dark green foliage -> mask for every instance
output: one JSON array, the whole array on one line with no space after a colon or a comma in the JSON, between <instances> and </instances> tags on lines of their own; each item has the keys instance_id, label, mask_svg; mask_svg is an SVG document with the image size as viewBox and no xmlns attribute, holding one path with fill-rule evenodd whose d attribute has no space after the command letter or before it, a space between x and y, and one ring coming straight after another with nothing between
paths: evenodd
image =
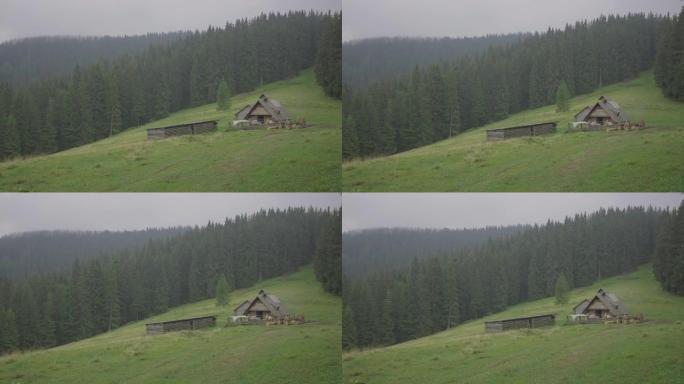
<instances>
[{"instance_id":1,"label":"dark green foliage","mask_svg":"<svg viewBox=\"0 0 684 384\"><path fill-rule=\"evenodd\" d=\"M469 129L503 119L509 115L530 108L553 104L559 95L562 110L566 110L570 94L588 94L599 87L633 78L653 65L658 34L658 27L673 23L671 18L644 14L632 14L625 16L603 16L590 22L578 22L561 30L548 29L547 33L519 35L508 44L496 44L497 39L506 40L504 35L491 37L493 46L468 50L468 55L457 55L451 63L433 58L448 57L448 53L427 54L426 60L413 58L411 49L418 51L449 44L449 41L424 41L426 48L409 48L423 41L384 39L350 43L344 47L350 51L350 59L345 58L344 69L350 71L350 75L344 74L343 121L354 121L354 125L343 125L343 154L344 158L365 157L404 151L441 140ZM664 68L656 72L663 83L677 89L684 81L684 64L672 62L676 55L660 53L658 60ZM678 52L684 47L684 37L679 38L684 28L682 22L661 29L671 31L671 40L661 40L659 52ZM368 57L404 56L406 62L396 65L389 61L365 61ZM407 50L403 53L397 53L402 46ZM382 70L392 75L376 74ZM380 53L369 52L371 46ZM407 63L414 65L411 73Z\"/></svg>"},{"instance_id":2,"label":"dark green foliage","mask_svg":"<svg viewBox=\"0 0 684 384\"><path fill-rule=\"evenodd\" d=\"M632 272L640 265L650 261L654 249L657 230L665 222L673 223L675 219L668 211L640 208L600 210L592 214L579 214L562 222L549 222L544 226L519 227L507 236L494 237L489 241L471 241L466 247L424 247L426 235L431 235L432 243L446 243L447 235L433 232L411 234L411 230L376 230L345 235L344 293L345 315L343 321L343 340L355 335L345 335L346 330L356 330L356 347L360 348L404 341L441 331L466 321L504 310L507 306L538 298L553 296L557 284L562 297L566 298L570 287L588 286L600 278ZM672 270L672 276L684 270L684 262L677 265L662 252L666 249L677 250L680 262L682 245L673 246L661 239L659 247L662 261L653 262L657 274ZM684 213L677 218L682 223L675 231L670 224L667 238L677 231L683 240L684 217ZM391 268L394 254L386 249L395 249L398 265ZM410 251L416 256L408 264L403 259ZM494 231L481 234L496 235Z\"/></svg>"},{"instance_id":3,"label":"dark green foliage","mask_svg":"<svg viewBox=\"0 0 684 384\"><path fill-rule=\"evenodd\" d=\"M342 245L341 224L342 218L341 209L334 211L323 225L318 237L316 247L316 252L314 256L313 263L317 279L321 282L325 291L336 295L340 295L342 289L341 282L341 262Z\"/></svg>"},{"instance_id":4,"label":"dark green foliage","mask_svg":"<svg viewBox=\"0 0 684 384\"><path fill-rule=\"evenodd\" d=\"M568 281L564 273L561 273L556 281L555 288L555 300L557 304L565 304L568 302L570 289Z\"/></svg>"},{"instance_id":5,"label":"dark green foliage","mask_svg":"<svg viewBox=\"0 0 684 384\"><path fill-rule=\"evenodd\" d=\"M342 15L340 11L335 13L326 15L321 25L322 30L319 40L314 69L318 83L323 87L326 95L337 98L341 98L342 88L341 80L342 72Z\"/></svg>"},{"instance_id":6,"label":"dark green foliage","mask_svg":"<svg viewBox=\"0 0 684 384\"><path fill-rule=\"evenodd\" d=\"M230 102L231 94L228 85L225 80L221 80L218 87L216 99L217 106L217 110L225 111L230 108Z\"/></svg>"},{"instance_id":7,"label":"dark green foliage","mask_svg":"<svg viewBox=\"0 0 684 384\"><path fill-rule=\"evenodd\" d=\"M21 155L26 156L53 152L99 140L126 129L167 116L174 111L215 101L218 96L229 101L231 93L242 93L261 85L294 76L315 64L318 78L327 93L339 98L341 93L340 75L341 14L326 14L314 12L293 11L286 14L274 13L264 14L249 20L241 19L222 28L210 27L207 31L180 34L175 38L160 38L168 44L146 45L133 56L127 55L109 61L85 60L86 66L75 65L69 77L60 70L61 75L19 85L14 91L4 82L0 87L0 159ZM225 79L226 88L218 92L220 80ZM9 114L15 117L12 126L6 123ZM229 108L229 102L223 102L221 108ZM94 39L105 46L108 41ZM58 46L63 42L57 38L54 43Z\"/></svg>"},{"instance_id":8,"label":"dark green foliage","mask_svg":"<svg viewBox=\"0 0 684 384\"><path fill-rule=\"evenodd\" d=\"M556 92L556 112L564 112L568 111L570 107L569 102L571 96L566 81L562 80Z\"/></svg>"},{"instance_id":9,"label":"dark green foliage","mask_svg":"<svg viewBox=\"0 0 684 384\"><path fill-rule=\"evenodd\" d=\"M357 332L355 326L354 316L351 306L345 305L343 312L343 317L342 321L343 327L342 344L342 349L347 350L357 347Z\"/></svg>"},{"instance_id":10,"label":"dark green foliage","mask_svg":"<svg viewBox=\"0 0 684 384\"><path fill-rule=\"evenodd\" d=\"M340 239L341 211L295 208L272 210L237 216L222 223L210 223L205 226L175 232L173 236L149 237L144 244L130 244L128 249L115 249L105 254L93 247L88 248L94 255L73 262L70 273L60 272L63 268L52 269L50 274L31 275L20 280L21 276L13 276L14 280L0 278L0 352L57 345L92 336L165 311L170 307L214 297L221 298L220 303L227 303L229 290L253 285L259 281L292 272L316 260L314 267L326 290L337 293L342 289L339 277L341 244ZM106 241L110 237L85 234L75 237L74 241L98 239ZM55 233L60 240L52 244L63 244L68 235ZM16 314L16 319L9 320L8 310ZM46 242L38 236L37 244L41 246ZM60 257L62 263L72 259ZM12 324L16 325L16 332L12 331Z\"/></svg>"},{"instance_id":11,"label":"dark green foliage","mask_svg":"<svg viewBox=\"0 0 684 384\"><path fill-rule=\"evenodd\" d=\"M666 97L684 102L684 6L678 16L666 21L660 26L654 71L655 78L656 82L661 89Z\"/></svg>"},{"instance_id":12,"label":"dark green foliage","mask_svg":"<svg viewBox=\"0 0 684 384\"><path fill-rule=\"evenodd\" d=\"M221 274L221 275L217 281L215 292L216 302L216 306L224 306L228 305L229 301L229 297L230 289L225 275Z\"/></svg>"},{"instance_id":13,"label":"dark green foliage","mask_svg":"<svg viewBox=\"0 0 684 384\"><path fill-rule=\"evenodd\" d=\"M671 218L663 224L658 234L654 257L653 267L655 276L666 291L679 295L684 295L684 200L677 210L674 212Z\"/></svg>"}]
</instances>

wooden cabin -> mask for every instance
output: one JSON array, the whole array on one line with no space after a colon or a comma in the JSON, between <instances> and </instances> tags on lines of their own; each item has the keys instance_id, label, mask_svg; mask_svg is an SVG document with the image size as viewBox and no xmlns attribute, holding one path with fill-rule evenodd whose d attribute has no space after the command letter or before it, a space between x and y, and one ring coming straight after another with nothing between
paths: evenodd
<instances>
[{"instance_id":1,"label":"wooden cabin","mask_svg":"<svg viewBox=\"0 0 684 384\"><path fill-rule=\"evenodd\" d=\"M278 297L267 293L263 289L259 291L256 297L251 300L246 300L234 309L233 316L246 316L252 319L278 319L289 315L287 310Z\"/></svg>"},{"instance_id":2,"label":"wooden cabin","mask_svg":"<svg viewBox=\"0 0 684 384\"><path fill-rule=\"evenodd\" d=\"M624 124L629 122L627 115L622 111L618 103L603 96L601 96L598 102L593 105L585 107L585 108L575 115L575 122L585 122L591 125L597 125L601 126L606 125L617 125Z\"/></svg>"},{"instance_id":3,"label":"wooden cabin","mask_svg":"<svg viewBox=\"0 0 684 384\"><path fill-rule=\"evenodd\" d=\"M147 139L162 139L175 136L186 135L194 135L212 132L217 130L217 120L208 120L206 121L202 121L156 128L151 128L147 129Z\"/></svg>"},{"instance_id":4,"label":"wooden cabin","mask_svg":"<svg viewBox=\"0 0 684 384\"><path fill-rule=\"evenodd\" d=\"M527 125L506 128L492 129L486 131L486 137L488 141L497 140L503 140L511 138L529 136L538 136L544 134L551 133L556 131L556 122L545 122L543 123L539 123Z\"/></svg>"},{"instance_id":5,"label":"wooden cabin","mask_svg":"<svg viewBox=\"0 0 684 384\"><path fill-rule=\"evenodd\" d=\"M151 323L146 324L146 332L149 334L164 333L173 331L192 330L214 326L216 323L216 318L215 315L193 318Z\"/></svg>"},{"instance_id":6,"label":"wooden cabin","mask_svg":"<svg viewBox=\"0 0 684 384\"><path fill-rule=\"evenodd\" d=\"M266 125L281 124L289 121L289 116L283 106L278 100L270 98L263 94L258 99L255 104L246 106L239 110L235 115L236 120L239 121L245 120L251 124Z\"/></svg>"},{"instance_id":7,"label":"wooden cabin","mask_svg":"<svg viewBox=\"0 0 684 384\"><path fill-rule=\"evenodd\" d=\"M495 333L513 329L530 329L545 326L550 326L555 324L555 314L546 314L534 316L515 318L485 322L485 331L489 333Z\"/></svg>"},{"instance_id":8,"label":"wooden cabin","mask_svg":"<svg viewBox=\"0 0 684 384\"><path fill-rule=\"evenodd\" d=\"M597 319L618 318L628 314L627 310L623 303L614 294L606 292L602 289L599 289L596 295L589 299L585 299L573 308L574 315L585 315L589 319Z\"/></svg>"}]
</instances>

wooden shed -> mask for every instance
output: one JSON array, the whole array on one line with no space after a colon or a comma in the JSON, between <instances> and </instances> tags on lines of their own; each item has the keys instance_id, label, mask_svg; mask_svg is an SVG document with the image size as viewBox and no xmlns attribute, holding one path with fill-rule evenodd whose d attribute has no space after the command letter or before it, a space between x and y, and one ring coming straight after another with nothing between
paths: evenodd
<instances>
[{"instance_id":1,"label":"wooden shed","mask_svg":"<svg viewBox=\"0 0 684 384\"><path fill-rule=\"evenodd\" d=\"M244 120L249 121L250 124L266 125L287 123L289 120L289 116L285 109L278 100L270 98L264 94L262 94L253 105L247 105L238 111L235 116L237 121Z\"/></svg>"},{"instance_id":2,"label":"wooden shed","mask_svg":"<svg viewBox=\"0 0 684 384\"><path fill-rule=\"evenodd\" d=\"M584 300L573 308L573 312L577 315L586 315L588 320L595 319L617 318L628 314L627 308L625 306L616 295L607 292L602 289L599 289L594 297Z\"/></svg>"},{"instance_id":3,"label":"wooden shed","mask_svg":"<svg viewBox=\"0 0 684 384\"><path fill-rule=\"evenodd\" d=\"M622 111L618 103L603 96L601 96L598 102L593 105L585 107L585 108L575 115L575 122L586 122L590 125L615 125L628 123L629 119L626 114Z\"/></svg>"},{"instance_id":4,"label":"wooden shed","mask_svg":"<svg viewBox=\"0 0 684 384\"><path fill-rule=\"evenodd\" d=\"M175 136L186 135L193 135L206 133L216 131L217 129L217 120L208 120L206 121L202 121L176 125L156 128L151 128L147 129L147 139L162 139Z\"/></svg>"},{"instance_id":5,"label":"wooden shed","mask_svg":"<svg viewBox=\"0 0 684 384\"><path fill-rule=\"evenodd\" d=\"M556 122L544 122L534 124L519 126L506 128L492 129L486 131L486 137L488 141L497 140L503 140L516 137L537 136L544 134L552 133L556 131Z\"/></svg>"},{"instance_id":6,"label":"wooden shed","mask_svg":"<svg viewBox=\"0 0 684 384\"><path fill-rule=\"evenodd\" d=\"M555 314L545 314L535 316L515 318L485 322L485 330L489 333L501 332L513 329L527 329L536 328L544 326L552 326L555 322Z\"/></svg>"},{"instance_id":7,"label":"wooden shed","mask_svg":"<svg viewBox=\"0 0 684 384\"><path fill-rule=\"evenodd\" d=\"M185 330L192 330L214 326L216 323L217 316L213 315L209 316L200 317L160 322L146 324L146 330L147 334L153 334Z\"/></svg>"},{"instance_id":8,"label":"wooden shed","mask_svg":"<svg viewBox=\"0 0 684 384\"><path fill-rule=\"evenodd\" d=\"M235 316L247 316L248 318L261 319L278 319L289 315L287 310L278 297L267 293L262 288L254 299L245 301L235 308L233 314Z\"/></svg>"}]
</instances>

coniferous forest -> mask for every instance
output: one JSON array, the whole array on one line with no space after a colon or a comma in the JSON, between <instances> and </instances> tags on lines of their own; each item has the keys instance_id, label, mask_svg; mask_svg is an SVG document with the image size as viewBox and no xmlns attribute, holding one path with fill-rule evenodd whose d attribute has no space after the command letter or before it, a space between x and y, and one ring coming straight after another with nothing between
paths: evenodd
<instances>
[{"instance_id":1,"label":"coniferous forest","mask_svg":"<svg viewBox=\"0 0 684 384\"><path fill-rule=\"evenodd\" d=\"M94 64L74 67L70 76L53 76L22 86L13 87L7 82L0 83L0 159L55 152L95 141L132 127L167 116L171 112L216 101L216 93L219 82L225 80L233 94L251 90L260 85L294 76L302 70L316 65L316 76L328 95L339 97L340 90L333 85L340 64L333 62L339 58L339 41L333 41L340 27L341 13L327 13L292 11L285 14L277 13L263 14L259 17L228 22L224 27L209 27L206 31L182 34L174 41L161 44L153 44L140 53L100 61Z\"/></svg>"},{"instance_id":2,"label":"coniferous forest","mask_svg":"<svg viewBox=\"0 0 684 384\"><path fill-rule=\"evenodd\" d=\"M678 295L684 295L684 201L676 212L668 218L658 235L654 257L653 267L655 276L660 282L663 289Z\"/></svg>"},{"instance_id":3,"label":"coniferous forest","mask_svg":"<svg viewBox=\"0 0 684 384\"><path fill-rule=\"evenodd\" d=\"M416 256L409 266L395 272L380 268L359 278L349 277L344 269L343 312L343 346L348 349L392 344L432 334L466 321L500 311L513 304L553 296L555 283L561 274L565 275L571 288L586 286L600 279L633 271L640 265L652 261L660 231L677 217L680 223L682 215L660 210L639 208L600 210L591 214L582 214L566 218L564 222L549 222L545 225L530 227L517 234L491 240L481 244L430 257ZM682 230L680 225L671 229L670 233ZM670 250L678 249L669 245Z\"/></svg>"},{"instance_id":4,"label":"coniferous forest","mask_svg":"<svg viewBox=\"0 0 684 384\"><path fill-rule=\"evenodd\" d=\"M663 91L664 95L675 100L684 101L684 54L681 53L684 51L684 6L678 17L666 20L662 24L659 33L658 47L654 70L656 82Z\"/></svg>"},{"instance_id":5,"label":"coniferous forest","mask_svg":"<svg viewBox=\"0 0 684 384\"><path fill-rule=\"evenodd\" d=\"M681 43L681 25L672 17L638 14L623 16L603 16L593 20L578 22L563 29L550 29L546 32L519 36L519 41L491 46L481 53L474 53L446 63L415 66L410 74L379 80L365 87L358 87L345 83L343 95L343 157L350 158L396 153L432 143L444 139L468 129L503 119L512 113L554 103L559 84L564 80L572 95L586 94L600 87L634 78L641 72L652 68L658 56L661 69L657 70L661 86L666 82L676 89L680 88L677 82L670 81L668 76L674 76L681 55L674 54ZM676 98L680 94L674 91L665 91Z\"/></svg>"},{"instance_id":6,"label":"coniferous forest","mask_svg":"<svg viewBox=\"0 0 684 384\"><path fill-rule=\"evenodd\" d=\"M336 294L341 293L340 261L341 235L341 210L291 208L284 210L263 210L253 214L237 216L222 223L209 223L205 226L192 228L170 238L149 240L145 245L73 262L70 272L47 273L18 280L0 279L0 352L54 346L89 337L118 327L126 323L166 311L170 307L213 297L217 280L223 276L227 279L230 289L252 286L261 280L292 272L307 264L313 263L316 276L326 291Z\"/></svg>"}]
</instances>

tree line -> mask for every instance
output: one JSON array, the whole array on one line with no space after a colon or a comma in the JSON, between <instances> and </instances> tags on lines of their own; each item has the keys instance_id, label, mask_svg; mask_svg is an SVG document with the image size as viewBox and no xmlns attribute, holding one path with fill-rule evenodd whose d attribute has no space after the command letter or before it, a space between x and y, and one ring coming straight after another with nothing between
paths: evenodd
<instances>
[{"instance_id":1,"label":"tree line","mask_svg":"<svg viewBox=\"0 0 684 384\"><path fill-rule=\"evenodd\" d=\"M390 228L367 229L358 231L351 231L343 234L343 270L346 277L353 279L360 278L379 270L387 271L396 270L401 270L409 266L414 258L424 258L452 252L460 249L475 247L485 243L490 239L511 236L522 232L528 226L517 226L491 227L468 229L424 229Z\"/></svg>"},{"instance_id":2,"label":"tree line","mask_svg":"<svg viewBox=\"0 0 684 384\"><path fill-rule=\"evenodd\" d=\"M586 94L600 87L636 77L639 73L652 67L656 53L659 27L672 21L667 17L639 14L632 14L625 16L603 16L591 21L578 22L563 29L550 29L545 33L529 35L515 43L489 46L484 53L465 56L451 62L415 67L411 73L396 79L382 79L366 87L345 87L343 94L343 154L345 158L363 157L404 151L444 139L468 129L503 119L512 113L554 103L559 84L564 81L572 95Z\"/></svg>"},{"instance_id":3,"label":"tree line","mask_svg":"<svg viewBox=\"0 0 684 384\"><path fill-rule=\"evenodd\" d=\"M87 259L97 257L102 254L141 246L153 239L161 239L175 236L190 228L176 227L178 228L150 228L143 230L117 231L38 231L7 235L0 238L0 277L16 280L39 274L69 271L73 263L77 258L83 261Z\"/></svg>"},{"instance_id":4,"label":"tree line","mask_svg":"<svg viewBox=\"0 0 684 384\"><path fill-rule=\"evenodd\" d=\"M331 24L331 19L340 18L339 14L297 11L285 13L271 13L226 24L224 28L210 26L206 31L189 33L173 43L153 45L136 55L128 55L109 61L103 61L83 67L77 65L69 78L53 77L14 89L7 83L0 83L0 159L54 152L81 145L110 136L125 129L167 116L171 112L216 101L217 88L221 80L225 80L232 94L251 90L261 85L293 76L302 70L314 66L319 49L325 51L330 40L321 41L324 26ZM329 78L331 57L327 55L318 62L329 66L319 72L324 80Z\"/></svg>"},{"instance_id":5,"label":"tree line","mask_svg":"<svg viewBox=\"0 0 684 384\"><path fill-rule=\"evenodd\" d=\"M656 82L662 90L664 95L669 98L680 101L684 101L684 6L678 17L674 17L663 22L660 28L660 36L654 70Z\"/></svg>"},{"instance_id":6,"label":"tree line","mask_svg":"<svg viewBox=\"0 0 684 384\"><path fill-rule=\"evenodd\" d=\"M188 31L165 33L149 33L144 35L128 36L79 37L57 36L32 37L7 41L0 44L0 82L6 82L14 86L24 86L36 80L43 79L54 76L68 76L76 65L88 66L102 60L111 60L126 54L136 54L142 52L151 45L161 45L174 42L192 33Z\"/></svg>"},{"instance_id":7,"label":"tree line","mask_svg":"<svg viewBox=\"0 0 684 384\"><path fill-rule=\"evenodd\" d=\"M151 240L141 247L116 252L82 261L75 260L69 273L44 274L17 281L0 279L0 352L55 346L84 338L114 329L128 322L140 320L178 305L214 297L218 281L224 277L230 290L254 285L262 280L292 272L304 265L314 263L315 273L327 291L334 293L341 291L339 274L335 276L335 259L339 260L339 246L331 232L339 226L341 211L298 208L290 208L283 210L264 210L248 215L240 215L221 223L210 223L202 227L196 227L172 238Z\"/></svg>"},{"instance_id":8,"label":"tree line","mask_svg":"<svg viewBox=\"0 0 684 384\"><path fill-rule=\"evenodd\" d=\"M528 228L520 234L488 241L481 245L453 251L439 256L415 258L408 267L398 271L376 270L363 278L352 279L345 275L343 295L343 345L346 349L388 345L432 334L466 321L500 311L513 304L554 295L556 283L561 275L565 276L570 287L587 286L600 279L633 271L640 265L652 260L657 234L662 224L671 217L670 212L648 208L635 207L624 209L603 209L591 214L580 214L567 218L562 222L549 222L545 225Z\"/></svg>"},{"instance_id":9,"label":"tree line","mask_svg":"<svg viewBox=\"0 0 684 384\"><path fill-rule=\"evenodd\" d=\"M670 216L659 234L657 244L654 255L653 269L656 277L659 281L664 290L679 295L684 295L684 201L680 205L677 211Z\"/></svg>"}]
</instances>

